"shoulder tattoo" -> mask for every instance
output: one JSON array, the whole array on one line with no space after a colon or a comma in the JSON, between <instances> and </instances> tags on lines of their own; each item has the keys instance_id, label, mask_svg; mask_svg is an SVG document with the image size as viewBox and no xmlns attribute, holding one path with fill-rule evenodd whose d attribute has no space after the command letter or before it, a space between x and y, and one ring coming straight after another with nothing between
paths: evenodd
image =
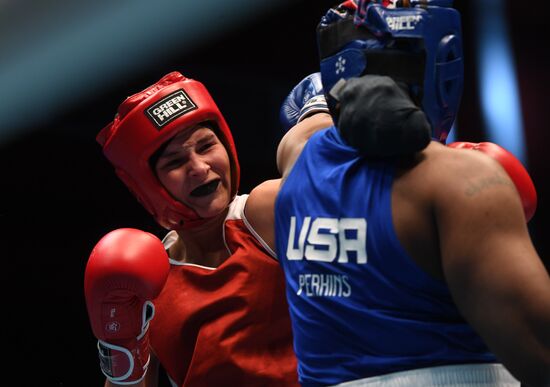
<instances>
[{"instance_id":1,"label":"shoulder tattoo","mask_svg":"<svg viewBox=\"0 0 550 387\"><path fill-rule=\"evenodd\" d=\"M493 174L494 175L478 178L473 181L468 181L468 186L465 191L466 196L474 196L488 189L499 186L503 186L514 187L513 183L508 179L504 177L501 173L497 172Z\"/></svg>"}]
</instances>

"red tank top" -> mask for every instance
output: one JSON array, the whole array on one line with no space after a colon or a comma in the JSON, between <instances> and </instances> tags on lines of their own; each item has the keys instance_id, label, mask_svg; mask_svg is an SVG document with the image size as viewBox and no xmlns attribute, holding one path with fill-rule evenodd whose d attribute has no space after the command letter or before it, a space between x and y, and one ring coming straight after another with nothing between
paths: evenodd
<instances>
[{"instance_id":1,"label":"red tank top","mask_svg":"<svg viewBox=\"0 0 550 387\"><path fill-rule=\"evenodd\" d=\"M155 302L156 313L151 323L150 338L153 350L169 377L179 386L297 386L296 361L292 346L291 326L285 294L283 273L278 263L266 250L248 227L242 215L247 196L240 196L233 201L225 225L225 242L231 254L227 260L215 269L189 264L173 264L165 287Z\"/></svg>"}]
</instances>

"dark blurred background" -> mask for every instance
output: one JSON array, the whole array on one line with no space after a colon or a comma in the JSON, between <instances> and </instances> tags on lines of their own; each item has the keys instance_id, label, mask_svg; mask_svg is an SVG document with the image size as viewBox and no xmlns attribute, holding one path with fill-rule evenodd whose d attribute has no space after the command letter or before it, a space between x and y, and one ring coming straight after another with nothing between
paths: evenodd
<instances>
[{"instance_id":1,"label":"dark blurred background","mask_svg":"<svg viewBox=\"0 0 550 387\"><path fill-rule=\"evenodd\" d=\"M102 386L94 338L89 327L83 294L83 277L86 260L94 244L107 232L118 227L137 227L162 236L163 232L115 176L94 138L100 129L111 121L121 100L151 84L173 69L206 84L234 133L242 170L241 192L247 192L264 179L276 177L275 152L280 133L278 118L279 106L292 87L307 74L318 70L315 26L328 7L338 2L324 0L220 1L127 0L114 2L32 1L0 0L0 217L4 272L4 296L2 340L6 359L2 385L81 386ZM455 1L455 7L462 12L465 56L465 88L453 139L476 142L490 140L505 146L525 162L539 193L538 211L529 225L532 239L547 267L549 258L548 223L550 188L547 176L549 134L546 119L550 64L542 33L546 12L513 0Z\"/></svg>"}]
</instances>

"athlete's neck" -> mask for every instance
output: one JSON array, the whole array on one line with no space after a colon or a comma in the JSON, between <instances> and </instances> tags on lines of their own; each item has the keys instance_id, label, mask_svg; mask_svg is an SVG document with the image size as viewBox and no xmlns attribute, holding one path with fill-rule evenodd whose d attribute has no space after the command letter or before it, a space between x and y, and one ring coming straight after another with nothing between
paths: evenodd
<instances>
[{"instance_id":1,"label":"athlete's neck","mask_svg":"<svg viewBox=\"0 0 550 387\"><path fill-rule=\"evenodd\" d=\"M208 220L199 226L189 229L178 231L178 239L174 245L170 250L170 254L173 259L183 262L192 263L210 267L217 267L229 257L229 253L225 245L223 237L223 230L225 218L227 214L227 210L222 213Z\"/></svg>"}]
</instances>

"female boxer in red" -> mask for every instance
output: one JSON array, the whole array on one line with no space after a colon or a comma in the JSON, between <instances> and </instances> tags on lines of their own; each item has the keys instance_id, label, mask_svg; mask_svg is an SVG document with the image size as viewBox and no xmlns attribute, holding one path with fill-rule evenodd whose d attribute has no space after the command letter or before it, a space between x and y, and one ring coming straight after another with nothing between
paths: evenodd
<instances>
[{"instance_id":1,"label":"female boxer in red","mask_svg":"<svg viewBox=\"0 0 550 387\"><path fill-rule=\"evenodd\" d=\"M145 90L126 99L119 108L115 120L100 132L97 138L117 174L160 225L171 230L161 242L150 234L134 229L117 230L102 238L89 259L85 281L88 310L94 333L99 340L101 367L109 385L128 384L157 385L158 365L162 366L174 386L297 386L296 362L292 346L292 338L282 272L273 252L274 201L279 187L279 180L263 182L248 195L237 195L240 171L232 135L223 117L205 87L200 83L173 72ZM313 130L330 126L332 122L329 114L319 114L303 122ZM116 272L117 280L106 283L99 279ZM322 94L319 78L315 94ZM303 100L294 105L299 114ZM133 329L125 328L126 321L131 321ZM144 269L135 274L136 265ZM124 289L124 297L120 296L120 288Z\"/></svg>"}]
</instances>

